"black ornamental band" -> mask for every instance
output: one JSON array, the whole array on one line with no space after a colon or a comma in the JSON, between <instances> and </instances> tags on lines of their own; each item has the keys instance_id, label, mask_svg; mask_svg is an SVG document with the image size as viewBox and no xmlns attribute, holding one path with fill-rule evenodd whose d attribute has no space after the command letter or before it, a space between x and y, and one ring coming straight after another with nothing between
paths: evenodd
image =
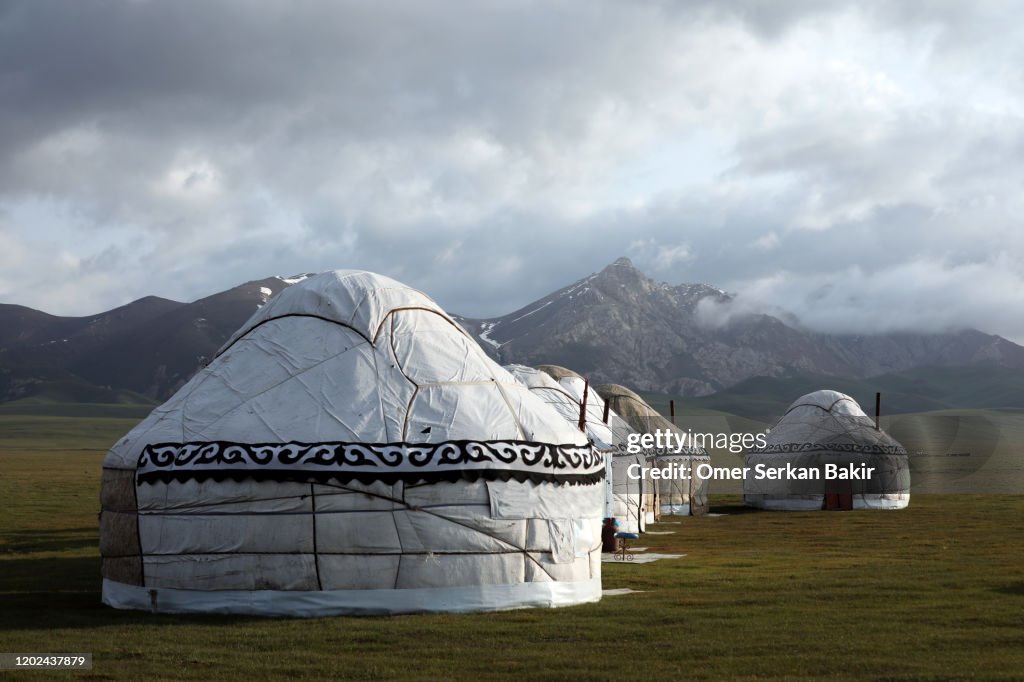
<instances>
[{"instance_id":1,"label":"black ornamental band","mask_svg":"<svg viewBox=\"0 0 1024 682\"><path fill-rule=\"evenodd\" d=\"M250 444L224 441L152 444L145 446L139 457L136 476L138 483L202 480L246 479L315 482L421 482L471 480L508 480L581 484L594 483L604 478L604 458L591 445L553 444L522 441L486 441L458 440L431 444L393 443L382 444L337 442L309 443L292 442Z\"/></svg>"},{"instance_id":2,"label":"black ornamental band","mask_svg":"<svg viewBox=\"0 0 1024 682\"><path fill-rule=\"evenodd\" d=\"M906 449L899 445L866 444L846 443L825 443L804 442L800 443L785 443L769 444L764 447L750 449L748 454L767 454L815 452L819 451L841 453L853 453L883 455L907 455Z\"/></svg>"}]
</instances>

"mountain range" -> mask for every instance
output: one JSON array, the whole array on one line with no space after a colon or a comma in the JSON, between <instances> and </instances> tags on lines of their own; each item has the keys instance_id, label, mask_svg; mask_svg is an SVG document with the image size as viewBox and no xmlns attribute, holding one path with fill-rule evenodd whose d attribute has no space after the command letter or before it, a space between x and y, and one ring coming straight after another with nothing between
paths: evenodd
<instances>
[{"instance_id":1,"label":"mountain range","mask_svg":"<svg viewBox=\"0 0 1024 682\"><path fill-rule=\"evenodd\" d=\"M273 277L244 284L190 303L149 296L106 312L86 317L57 317L19 305L0 305L0 403L41 394L60 402L148 402L164 400L180 388L253 313L272 296L305 276L290 278Z\"/></svg>"},{"instance_id":2,"label":"mountain range","mask_svg":"<svg viewBox=\"0 0 1024 682\"><path fill-rule=\"evenodd\" d=\"M459 318L460 323L478 338L484 348L501 363L516 362L531 365L547 363L566 365L598 382L617 382L643 390L686 396L707 396L751 378L811 375L864 378L921 367L994 366L1024 370L1024 347L998 336L967 328L943 333L826 334L805 329L793 315L780 310L774 314L744 311L730 294L707 284L667 285L648 278L623 257L606 268L507 315L485 320Z\"/></svg>"},{"instance_id":3,"label":"mountain range","mask_svg":"<svg viewBox=\"0 0 1024 682\"><path fill-rule=\"evenodd\" d=\"M651 280L625 258L505 316L486 319L453 316L499 363L556 364L571 367L597 383L621 383L639 390L692 397L709 396L760 378L841 377L852 382L922 368L966 368L959 376L968 380L977 373L1024 377L1024 348L998 336L971 329L934 333L826 334L803 328L795 317L780 310L770 313L739 310L734 296L708 284L669 285ZM256 280L190 303L149 296L100 314L84 317L59 317L18 305L0 305L0 402L41 395L60 402L152 402L164 400L176 391L268 298L308 275Z\"/></svg>"}]
</instances>

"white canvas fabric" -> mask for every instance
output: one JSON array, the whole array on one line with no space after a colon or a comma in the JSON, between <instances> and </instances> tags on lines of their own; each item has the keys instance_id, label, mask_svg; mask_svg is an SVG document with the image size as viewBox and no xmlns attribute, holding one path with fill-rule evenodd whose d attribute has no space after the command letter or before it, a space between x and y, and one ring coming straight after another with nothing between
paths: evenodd
<instances>
[{"instance_id":1,"label":"white canvas fabric","mask_svg":"<svg viewBox=\"0 0 1024 682\"><path fill-rule=\"evenodd\" d=\"M619 522L619 529L626 532L644 532L648 523L654 523L657 503L654 486L648 479L629 476L630 466L637 465L646 473L648 460L654 452L627 453L628 436L635 431L608 405L608 423L606 427L611 434L612 472L614 515ZM569 374L558 379L557 383L573 397L578 403L582 403L586 388L586 423L604 427L605 401L593 387L586 387L586 380L579 375Z\"/></svg>"},{"instance_id":2,"label":"white canvas fabric","mask_svg":"<svg viewBox=\"0 0 1024 682\"><path fill-rule=\"evenodd\" d=\"M682 450L654 450L648 458L648 466L663 468L670 465L689 470L691 478L673 477L649 481L650 488L656 491L660 514L667 515L701 515L707 513L709 506L708 498L709 480L696 477L696 468L703 463L710 463L710 458L705 449L696 445L691 435L679 428L659 413L635 392L621 385L610 384L597 387L598 392L630 427L641 433L654 433L658 430L673 432L683 443Z\"/></svg>"},{"instance_id":3,"label":"white canvas fabric","mask_svg":"<svg viewBox=\"0 0 1024 682\"><path fill-rule=\"evenodd\" d=\"M822 472L820 479L804 480L759 481L749 475L744 482L745 503L749 506L772 510L805 511L826 508L830 494L835 506L837 498L846 498L854 509L899 509L909 505L910 475L906 450L888 434L877 428L852 397L833 390L821 390L803 396L790 405L785 414L768 433L765 447L752 449L746 456L746 466L753 468L760 464L775 468L791 466L795 469L810 469ZM843 468L872 469L871 476L863 480L826 480L823 473L826 463Z\"/></svg>"},{"instance_id":4,"label":"white canvas fabric","mask_svg":"<svg viewBox=\"0 0 1024 682\"><path fill-rule=\"evenodd\" d=\"M599 451L610 456L611 470L605 483L612 489L605 515L616 518L622 531L631 532L644 532L649 519L648 514L654 504L649 494L653 487L645 479L630 476L630 465L638 465L641 474L646 466L647 453L629 454L625 447L629 434L635 431L613 411L609 409L607 424L604 419L605 402L596 391L591 387L587 392L587 400L584 428L587 435ZM546 371L521 365L506 365L506 370L557 411L571 425L578 428L585 383L584 378L557 367L563 377L557 380Z\"/></svg>"},{"instance_id":5,"label":"white canvas fabric","mask_svg":"<svg viewBox=\"0 0 1024 682\"><path fill-rule=\"evenodd\" d=\"M122 608L302 615L482 610L579 603L600 598L600 525L603 511L604 459L581 433L484 354L471 337L427 296L386 277L361 271L335 271L308 278L272 298L223 347L212 362L112 448L104 462L101 526L105 603Z\"/></svg>"}]
</instances>

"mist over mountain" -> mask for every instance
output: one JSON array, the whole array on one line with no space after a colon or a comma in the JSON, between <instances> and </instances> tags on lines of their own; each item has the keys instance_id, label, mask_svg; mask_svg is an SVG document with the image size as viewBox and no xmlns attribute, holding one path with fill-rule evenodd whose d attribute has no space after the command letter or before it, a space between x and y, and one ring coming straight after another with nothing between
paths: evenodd
<instances>
[{"instance_id":1,"label":"mist over mountain","mask_svg":"<svg viewBox=\"0 0 1024 682\"><path fill-rule=\"evenodd\" d=\"M710 284L667 285L647 277L623 257L607 267L506 315L485 320L454 316L493 358L502 363L557 364L570 367L599 383L616 382L642 390L697 397L710 395L757 377L833 376L860 379L922 367L1024 368L1024 348L1005 339L968 328L944 333L826 334L803 328L795 316L780 310L758 311L736 306L734 296ZM18 305L0 305L0 402L39 395L66 401L103 402L162 401L174 393L270 297L305 277L274 277L246 283L188 304L149 296L106 312L86 317L58 317Z\"/></svg>"},{"instance_id":2,"label":"mist over mountain","mask_svg":"<svg viewBox=\"0 0 1024 682\"><path fill-rule=\"evenodd\" d=\"M483 347L499 361L529 364L553 363L569 366L599 382L614 381L638 388L687 396L704 396L757 376L823 375L862 378L924 366L957 366L994 365L1024 369L1024 348L1003 338L968 328L944 333L826 334L803 328L796 317L783 311L768 314L732 306L734 296L705 283L671 286L648 278L627 259L621 258L604 269L502 317L480 320L460 317L460 322L480 340Z\"/></svg>"}]
</instances>

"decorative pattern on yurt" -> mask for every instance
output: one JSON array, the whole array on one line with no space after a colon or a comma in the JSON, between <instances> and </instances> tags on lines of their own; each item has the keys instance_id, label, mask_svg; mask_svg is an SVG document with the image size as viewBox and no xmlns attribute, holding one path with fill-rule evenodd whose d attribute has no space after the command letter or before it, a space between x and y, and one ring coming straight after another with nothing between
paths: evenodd
<instances>
[{"instance_id":1,"label":"decorative pattern on yurt","mask_svg":"<svg viewBox=\"0 0 1024 682\"><path fill-rule=\"evenodd\" d=\"M101 525L103 601L115 607L170 612L226 612L277 615L379 614L424 611L461 611L568 605L601 599L600 529L604 500L604 462L587 437L485 355L469 335L427 296L386 277L359 271L336 271L308 278L269 300L181 390L117 443L104 460Z\"/></svg>"}]
</instances>

